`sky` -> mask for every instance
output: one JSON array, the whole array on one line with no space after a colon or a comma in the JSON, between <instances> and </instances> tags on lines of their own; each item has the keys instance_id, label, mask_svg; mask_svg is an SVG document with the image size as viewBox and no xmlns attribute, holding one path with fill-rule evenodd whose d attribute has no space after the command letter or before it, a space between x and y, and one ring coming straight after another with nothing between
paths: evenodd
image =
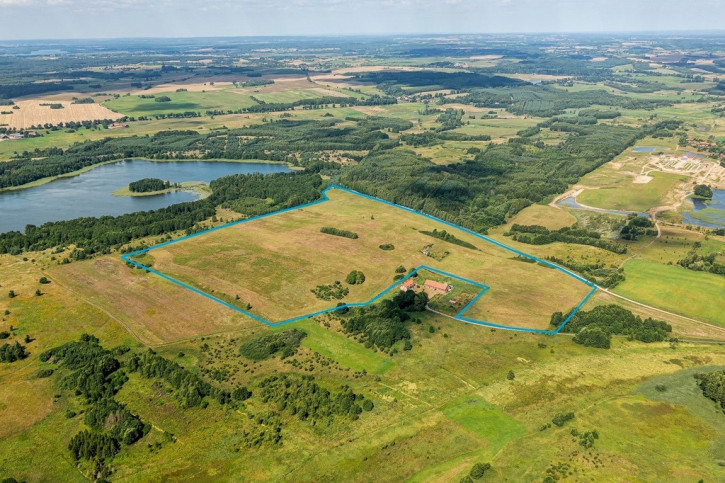
<instances>
[{"instance_id":1,"label":"sky","mask_svg":"<svg viewBox=\"0 0 725 483\"><path fill-rule=\"evenodd\" d=\"M210 37L233 36L325 35L449 33L586 32L725 30L725 0L0 0L0 40L159 37Z\"/></svg>"}]
</instances>

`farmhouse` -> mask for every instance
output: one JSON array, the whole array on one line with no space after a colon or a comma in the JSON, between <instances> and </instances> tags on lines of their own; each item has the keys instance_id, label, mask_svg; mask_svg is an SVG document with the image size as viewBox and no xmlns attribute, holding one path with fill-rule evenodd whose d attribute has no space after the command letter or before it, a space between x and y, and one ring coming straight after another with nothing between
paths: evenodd
<instances>
[{"instance_id":1,"label":"farmhouse","mask_svg":"<svg viewBox=\"0 0 725 483\"><path fill-rule=\"evenodd\" d=\"M128 124L122 123L114 123L110 125L109 124L108 129L115 129L128 128L129 126Z\"/></svg>"},{"instance_id":2,"label":"farmhouse","mask_svg":"<svg viewBox=\"0 0 725 483\"><path fill-rule=\"evenodd\" d=\"M416 282L412 279L407 280L401 284L400 289L401 291L406 292L409 290L413 290L414 291L417 286Z\"/></svg>"},{"instance_id":3,"label":"farmhouse","mask_svg":"<svg viewBox=\"0 0 725 483\"><path fill-rule=\"evenodd\" d=\"M431 280L426 280L424 285L426 289L430 290L436 293L445 293L449 292L452 288L451 284L438 282Z\"/></svg>"}]
</instances>

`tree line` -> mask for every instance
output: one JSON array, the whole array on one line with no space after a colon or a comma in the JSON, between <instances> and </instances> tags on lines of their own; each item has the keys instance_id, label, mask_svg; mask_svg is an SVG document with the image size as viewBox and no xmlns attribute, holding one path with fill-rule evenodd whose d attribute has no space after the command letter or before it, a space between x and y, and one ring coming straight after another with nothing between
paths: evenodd
<instances>
[{"instance_id":1,"label":"tree line","mask_svg":"<svg viewBox=\"0 0 725 483\"><path fill-rule=\"evenodd\" d=\"M609 349L612 335L622 335L627 337L631 340L636 340L647 343L662 341L667 339L672 327L665 322L649 318L643 319L624 308L614 304L598 306L589 311L578 311L563 328L562 332L575 334L573 342L588 346ZM567 317L560 312L552 314L551 325L558 327Z\"/></svg>"}]
</instances>

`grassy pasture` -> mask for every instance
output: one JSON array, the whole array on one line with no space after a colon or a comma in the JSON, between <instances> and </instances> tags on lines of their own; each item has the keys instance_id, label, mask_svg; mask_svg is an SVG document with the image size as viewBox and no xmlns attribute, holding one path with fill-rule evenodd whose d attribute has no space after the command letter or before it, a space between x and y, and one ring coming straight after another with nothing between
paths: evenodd
<instances>
[{"instance_id":1,"label":"grassy pasture","mask_svg":"<svg viewBox=\"0 0 725 483\"><path fill-rule=\"evenodd\" d=\"M369 349L339 333L321 326L312 319L308 319L285 326L280 326L271 330L280 331L296 328L304 330L308 335L302 340L302 345L322 355L330 358L344 366L356 371L365 371L375 374L382 374L393 368L394 364L390 359Z\"/></svg>"},{"instance_id":2,"label":"grassy pasture","mask_svg":"<svg viewBox=\"0 0 725 483\"><path fill-rule=\"evenodd\" d=\"M567 460L578 447L569 434L570 425L559 430L538 431L538 427L562 409L576 412L575 427L581 430L598 429L601 435L593 451L604 463L597 468L580 458L572 461L577 475L597 479L662 479L676 467L685 480L698 473L713 480L720 479L717 465L719 426L708 426L719 413L692 413L701 402L690 386L692 400L659 401L641 393L639 384L654 384L683 368L725 363L725 355L720 347L680 344L675 352L665 344L644 344L617 339L609 352L575 345L565 336L541 336L486 329L425 313L423 325L411 325L413 350L387 356L340 335L332 318L330 329L319 324L327 319L300 321L283 328L299 327L309 332L297 357L307 366L317 351L354 370L366 370L368 374L357 379L344 372L315 369L312 373L326 387L348 384L374 401L376 410L364 414L358 422L317 428L285 415L284 446L236 450L249 413L258 414L266 408L255 396L236 411L211 403L207 409L182 410L168 391L133 373L116 398L154 428L140 443L124 449L113 461L117 480L186 478L199 479L249 478L288 481L346 479L457 481L477 462L492 462L493 472L486 478L540 481L550 463ZM121 343L137 345L121 326L119 312L137 310L122 304L115 308L102 298L119 298L120 291L105 291L93 299L87 297L98 286L83 273L95 272L110 285L138 285L134 296L153 291L145 275L119 264L128 275L120 280L91 260L54 268L48 274L53 283L42 287L48 294L38 298L31 295L43 270L17 257L3 256L3 287L14 287L21 295L14 299L0 298L0 308L8 307L12 313L8 322L38 338L31 346L31 357L21 365L0 365L0 422L6 430L0 438L0 465L26 481L41 481L48 473L68 481L85 480L68 456L67 443L83 427L82 416L66 419L65 409L81 410L80 400L56 387L57 377L33 379L39 365L37 353L89 331L97 334L108 347ZM271 331L255 323L242 333L194 338L159 347L159 353L197 371L223 341L235 340L234 349L246 338ZM252 372L241 372L237 383L254 388L255 380L291 369L276 359L252 365ZM154 323L178 324L189 308L187 296L156 302L178 317ZM139 324L155 320L144 311L132 313ZM655 444L661 427L667 433L668 446ZM197 320L198 328L218 316L210 312ZM17 393L38 402L19 407ZM235 355L218 363L229 366L240 363ZM177 442L166 441L163 431L174 433ZM507 370L515 370L516 380L506 380ZM664 382L672 393L676 393L676 382ZM620 428L632 426L633 432L624 435ZM69 278L80 277L76 285L68 286ZM434 335L427 331L429 324L438 327ZM199 348L208 343L214 350L205 352ZM106 308L117 320L93 305ZM53 403L54 393L64 394Z\"/></svg>"},{"instance_id":3,"label":"grassy pasture","mask_svg":"<svg viewBox=\"0 0 725 483\"><path fill-rule=\"evenodd\" d=\"M615 288L615 292L632 299L677 313L720 325L725 327L725 310L723 310L723 300L725 300L725 277L707 273L688 270L678 266L672 266L635 259L626 263L624 267L626 276L626 280Z\"/></svg>"},{"instance_id":4,"label":"grassy pasture","mask_svg":"<svg viewBox=\"0 0 725 483\"><path fill-rule=\"evenodd\" d=\"M330 201L301 209L233 226L151 251L155 269L232 303L238 294L241 304L252 304L251 312L275 322L329 308L338 302L317 299L311 291L318 285L342 281L351 270L362 270L366 277L365 284L348 286L350 292L342 302L365 302L393 283L395 267L402 265L409 269L425 264L490 286L490 290L467 312L467 316L498 324L547 328L551 313L575 306L589 291L586 285L554 269L511 261L512 254L473 236L406 211L338 190L330 190ZM417 231L434 229L444 229L478 248L474 250L431 238ZM331 226L361 234L356 240L320 233L321 226ZM422 249L432 243L435 251L450 254L439 261L420 253ZM395 244L395 250L385 251L377 247L385 243Z\"/></svg>"},{"instance_id":5,"label":"grassy pasture","mask_svg":"<svg viewBox=\"0 0 725 483\"><path fill-rule=\"evenodd\" d=\"M562 208L555 208L549 205L533 204L515 215L506 226L507 229L514 224L525 225L539 225L544 226L550 230L557 230L564 227L570 226L577 222L577 218L567 210Z\"/></svg>"},{"instance_id":6,"label":"grassy pasture","mask_svg":"<svg viewBox=\"0 0 725 483\"><path fill-rule=\"evenodd\" d=\"M576 199L583 204L599 208L632 211L645 211L653 207L664 204L666 194L679 183L685 180L685 177L675 174L655 172L649 174L653 179L647 183L633 183L633 177L625 174L611 185L592 190L585 190Z\"/></svg>"},{"instance_id":7,"label":"grassy pasture","mask_svg":"<svg viewBox=\"0 0 725 483\"><path fill-rule=\"evenodd\" d=\"M132 116L152 116L158 114L181 113L187 111L204 112L208 110L233 110L251 106L255 104L246 91L225 89L220 91L216 89L203 92L188 91L184 92L170 92L153 94L157 97L164 95L172 100L168 102L156 102L156 98L141 98L136 95L125 96L107 101L104 106L113 111Z\"/></svg>"},{"instance_id":8,"label":"grassy pasture","mask_svg":"<svg viewBox=\"0 0 725 483\"><path fill-rule=\"evenodd\" d=\"M255 325L252 321L210 300L137 269L130 269L116 256L99 258L84 264L61 265L48 271L50 277L79 298L103 311L120 323L145 344L154 345L184 339L202 334L245 330Z\"/></svg>"}]
</instances>

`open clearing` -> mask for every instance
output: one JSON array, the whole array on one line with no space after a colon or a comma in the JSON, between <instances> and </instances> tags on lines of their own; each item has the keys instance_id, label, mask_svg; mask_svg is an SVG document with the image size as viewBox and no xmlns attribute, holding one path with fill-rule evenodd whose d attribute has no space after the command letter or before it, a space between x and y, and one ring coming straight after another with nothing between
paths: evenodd
<instances>
[{"instance_id":1,"label":"open clearing","mask_svg":"<svg viewBox=\"0 0 725 483\"><path fill-rule=\"evenodd\" d=\"M12 112L12 114L0 114L0 124L17 129L26 129L35 126L48 124L55 125L68 122L77 122L108 119L117 120L123 116L99 104L73 104L69 101L35 99L33 100L20 100L15 103L21 109L12 109L12 106L2 106L2 112ZM49 106L44 106L40 104L51 104L63 104L63 109L53 109Z\"/></svg>"},{"instance_id":2,"label":"open clearing","mask_svg":"<svg viewBox=\"0 0 725 483\"><path fill-rule=\"evenodd\" d=\"M50 269L48 274L51 279L79 298L103 311L125 327L144 344L153 345L185 339L202 334L237 331L257 325L247 318L205 298L191 294L182 288L135 269L130 269L115 257L102 257L88 263L63 265ZM174 307L184 307L183 310L173 310Z\"/></svg>"},{"instance_id":3,"label":"open clearing","mask_svg":"<svg viewBox=\"0 0 725 483\"><path fill-rule=\"evenodd\" d=\"M615 288L614 292L647 304L720 325L725 327L725 278L714 274L693 271L677 266L672 266L640 260L631 260L624 265L626 280Z\"/></svg>"},{"instance_id":4,"label":"open clearing","mask_svg":"<svg viewBox=\"0 0 725 483\"><path fill-rule=\"evenodd\" d=\"M234 225L153 249L143 255L153 269L268 321L279 322L332 308L339 303L362 303L371 299L395 282L396 268L402 266L408 270L424 265L489 286L489 290L466 311L466 318L519 328L548 329L551 313L572 309L588 294L591 287L555 268L513 260L515 254L468 233L391 205L338 189L329 189L327 193L329 201L312 205ZM321 300L311 291L320 285L329 285L340 280L349 291L345 297ZM475 246L470 248L444 241L420 231L446 230L456 238ZM352 270L364 271L366 279L362 285L348 285L343 281ZM321 227L332 227L360 234L354 239L321 233ZM378 247L383 244L394 244L395 250L383 250Z\"/></svg>"},{"instance_id":5,"label":"open clearing","mask_svg":"<svg viewBox=\"0 0 725 483\"><path fill-rule=\"evenodd\" d=\"M637 182L636 177L627 176L621 178L610 185L591 190L585 190L577 197L577 201L585 205L606 209L633 211L646 211L653 207L665 204L665 195L673 189L679 182L684 181L684 176L668 173L654 172L650 174L652 180L646 183Z\"/></svg>"}]
</instances>

